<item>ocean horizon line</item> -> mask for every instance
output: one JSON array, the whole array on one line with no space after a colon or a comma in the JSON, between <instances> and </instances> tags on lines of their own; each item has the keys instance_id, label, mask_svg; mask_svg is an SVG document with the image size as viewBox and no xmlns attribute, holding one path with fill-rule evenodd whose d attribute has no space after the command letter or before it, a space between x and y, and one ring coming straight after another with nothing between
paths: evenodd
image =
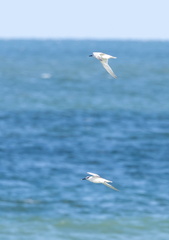
<instances>
[{"instance_id":1,"label":"ocean horizon line","mask_svg":"<svg viewBox=\"0 0 169 240\"><path fill-rule=\"evenodd\" d=\"M101 38L77 37L42 37L0 37L0 41L14 41L19 40L17 41L23 40L30 41L119 41L124 42L122 41L135 42L169 42L169 39L147 38Z\"/></svg>"}]
</instances>

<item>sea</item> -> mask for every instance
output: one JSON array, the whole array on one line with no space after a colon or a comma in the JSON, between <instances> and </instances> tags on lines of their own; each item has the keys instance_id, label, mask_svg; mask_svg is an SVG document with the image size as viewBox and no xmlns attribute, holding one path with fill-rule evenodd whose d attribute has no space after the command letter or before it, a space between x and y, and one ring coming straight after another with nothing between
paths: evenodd
<instances>
[{"instance_id":1,"label":"sea","mask_svg":"<svg viewBox=\"0 0 169 240\"><path fill-rule=\"evenodd\" d=\"M169 240L169 41L105 40L20 40L0 39L0 240L129 240ZM109 63L116 75L117 79L112 78L105 70L97 59L88 56L96 51L106 53L117 57L117 59L110 59ZM87 176L87 172L96 173L105 178L113 181L112 185L120 191L115 191L101 184L97 184L80 180Z\"/></svg>"}]
</instances>

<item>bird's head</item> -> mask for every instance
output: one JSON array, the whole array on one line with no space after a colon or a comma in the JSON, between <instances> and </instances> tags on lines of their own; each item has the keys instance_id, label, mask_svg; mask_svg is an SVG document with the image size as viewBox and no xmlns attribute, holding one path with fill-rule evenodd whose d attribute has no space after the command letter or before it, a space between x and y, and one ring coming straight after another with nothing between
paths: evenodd
<instances>
[{"instance_id":1,"label":"bird's head","mask_svg":"<svg viewBox=\"0 0 169 240\"><path fill-rule=\"evenodd\" d=\"M86 180L90 177L88 175L87 177L80 179L82 180Z\"/></svg>"}]
</instances>

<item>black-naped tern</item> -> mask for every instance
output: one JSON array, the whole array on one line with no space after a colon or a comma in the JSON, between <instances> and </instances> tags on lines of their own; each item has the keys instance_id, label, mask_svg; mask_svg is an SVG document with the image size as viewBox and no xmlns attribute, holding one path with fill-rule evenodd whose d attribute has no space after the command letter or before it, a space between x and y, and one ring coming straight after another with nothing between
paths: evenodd
<instances>
[{"instance_id":1,"label":"black-naped tern","mask_svg":"<svg viewBox=\"0 0 169 240\"><path fill-rule=\"evenodd\" d=\"M104 185L117 191L120 191L111 185L107 183L112 183L112 181L105 179L101 177L97 174L89 172L86 173L92 176L88 176L82 179L83 180L87 180L94 183L99 183L104 184Z\"/></svg>"},{"instance_id":2,"label":"black-naped tern","mask_svg":"<svg viewBox=\"0 0 169 240\"><path fill-rule=\"evenodd\" d=\"M101 62L103 66L106 70L112 77L117 78L117 77L114 73L110 66L108 64L108 59L112 58L116 59L117 58L110 55L100 52L93 52L91 56L90 54L89 57L94 57L99 60L101 61L99 62Z\"/></svg>"}]
</instances>

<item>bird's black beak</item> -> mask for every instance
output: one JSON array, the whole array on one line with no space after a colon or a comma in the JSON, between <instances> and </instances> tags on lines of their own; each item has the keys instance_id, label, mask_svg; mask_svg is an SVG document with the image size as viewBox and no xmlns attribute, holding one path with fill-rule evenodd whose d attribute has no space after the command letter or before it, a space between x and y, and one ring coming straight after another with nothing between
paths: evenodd
<instances>
[{"instance_id":1,"label":"bird's black beak","mask_svg":"<svg viewBox=\"0 0 169 240\"><path fill-rule=\"evenodd\" d=\"M82 178L84 179L80 179L82 180L86 180L86 178Z\"/></svg>"},{"instance_id":2,"label":"bird's black beak","mask_svg":"<svg viewBox=\"0 0 169 240\"><path fill-rule=\"evenodd\" d=\"M89 57L92 57L94 55L89 55Z\"/></svg>"}]
</instances>

